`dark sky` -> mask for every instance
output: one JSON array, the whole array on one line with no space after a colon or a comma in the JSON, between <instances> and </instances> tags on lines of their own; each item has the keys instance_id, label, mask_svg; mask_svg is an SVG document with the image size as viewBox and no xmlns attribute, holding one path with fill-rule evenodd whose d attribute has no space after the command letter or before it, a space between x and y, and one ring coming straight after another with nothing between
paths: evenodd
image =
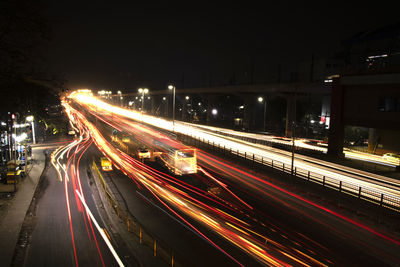
<instances>
[{"instance_id":1,"label":"dark sky","mask_svg":"<svg viewBox=\"0 0 400 267\"><path fill-rule=\"evenodd\" d=\"M224 2L209 4L203 1L186 1L186 4L176 4L172 1L166 1L162 4L138 4L136 0L123 3L119 1L47 1L47 12L53 31L53 39L48 49L48 64L51 71L66 78L68 88L119 89L135 90L139 85L161 90L169 79L181 84L183 78L186 86L200 86L211 78L216 82L224 80L234 73L239 77L253 68L257 79L261 80L264 74L276 70L278 64L289 66L310 58L312 53L319 57L329 55L338 50L341 41L361 31L371 29L398 21L398 11L392 6L385 5L381 0L374 5L351 3L345 4L335 1L320 1L313 4L304 4L299 1L262 1L263 6L246 1Z\"/></svg>"}]
</instances>

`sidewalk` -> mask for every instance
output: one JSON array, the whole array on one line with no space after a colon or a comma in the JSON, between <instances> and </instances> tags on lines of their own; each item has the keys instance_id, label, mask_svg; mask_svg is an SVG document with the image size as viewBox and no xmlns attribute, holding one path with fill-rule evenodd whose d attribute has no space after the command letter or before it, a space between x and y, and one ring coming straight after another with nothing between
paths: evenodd
<instances>
[{"instance_id":1,"label":"sidewalk","mask_svg":"<svg viewBox=\"0 0 400 267\"><path fill-rule=\"evenodd\" d=\"M32 152L34 160L33 165L30 169L26 177L21 179L16 193L12 196L13 193L10 193L10 199L6 200L5 207L0 210L0 261L2 266L10 266L21 228L23 222L27 211L29 207L40 178L45 166L45 161L44 148L39 146L33 148ZM8 191L13 191L13 185L8 185L12 188ZM4 190L8 190L8 188L4 188Z\"/></svg>"}]
</instances>

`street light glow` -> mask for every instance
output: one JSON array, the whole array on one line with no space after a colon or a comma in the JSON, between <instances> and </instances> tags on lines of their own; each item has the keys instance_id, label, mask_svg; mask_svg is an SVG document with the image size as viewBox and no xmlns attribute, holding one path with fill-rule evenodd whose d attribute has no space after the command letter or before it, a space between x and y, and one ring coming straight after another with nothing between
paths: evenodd
<instances>
[{"instance_id":1,"label":"street light glow","mask_svg":"<svg viewBox=\"0 0 400 267\"><path fill-rule=\"evenodd\" d=\"M212 115L217 115L218 113L217 109L213 108L215 109L212 109L211 113L212 111Z\"/></svg>"},{"instance_id":2,"label":"street light glow","mask_svg":"<svg viewBox=\"0 0 400 267\"><path fill-rule=\"evenodd\" d=\"M189 96L186 96L185 99L188 100L189 100Z\"/></svg>"},{"instance_id":3,"label":"street light glow","mask_svg":"<svg viewBox=\"0 0 400 267\"><path fill-rule=\"evenodd\" d=\"M34 120L34 116L31 115L26 117L26 121L31 122Z\"/></svg>"},{"instance_id":4,"label":"street light glow","mask_svg":"<svg viewBox=\"0 0 400 267\"><path fill-rule=\"evenodd\" d=\"M174 86L172 85L168 85L168 89L170 90L174 89Z\"/></svg>"},{"instance_id":5,"label":"street light glow","mask_svg":"<svg viewBox=\"0 0 400 267\"><path fill-rule=\"evenodd\" d=\"M258 102L263 102L264 98L263 100L263 97L258 97Z\"/></svg>"}]
</instances>

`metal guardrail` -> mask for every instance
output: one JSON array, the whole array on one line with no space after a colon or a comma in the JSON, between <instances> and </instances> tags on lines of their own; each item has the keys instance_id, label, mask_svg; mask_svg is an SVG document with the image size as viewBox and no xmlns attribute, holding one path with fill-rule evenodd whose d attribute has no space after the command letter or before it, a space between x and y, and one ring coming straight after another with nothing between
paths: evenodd
<instances>
[{"instance_id":1,"label":"metal guardrail","mask_svg":"<svg viewBox=\"0 0 400 267\"><path fill-rule=\"evenodd\" d=\"M105 193L107 199L119 218L125 225L128 231L134 234L138 237L140 244L147 247L153 251L153 256L159 258L171 266L189 266L187 262L185 261L176 253L163 241L152 234L144 227L140 223L136 218L125 209L120 206L113 196L109 189L106 182L96 164L93 160L92 171L98 175L96 175Z\"/></svg>"},{"instance_id":2,"label":"metal guardrail","mask_svg":"<svg viewBox=\"0 0 400 267\"><path fill-rule=\"evenodd\" d=\"M293 172L294 176L310 182L314 182L323 186L357 198L371 202L383 207L388 208L400 212L400 197L381 193L381 192L365 187L345 181L343 181L339 178L326 176L313 172L309 170L297 167L294 167ZM182 140L190 144L197 145L202 144L210 148L223 151L224 153L228 153L241 158L246 159L255 163L281 171L288 174L292 174L291 164L284 163L280 161L243 151L236 150L208 140L191 135L180 134Z\"/></svg>"}]
</instances>

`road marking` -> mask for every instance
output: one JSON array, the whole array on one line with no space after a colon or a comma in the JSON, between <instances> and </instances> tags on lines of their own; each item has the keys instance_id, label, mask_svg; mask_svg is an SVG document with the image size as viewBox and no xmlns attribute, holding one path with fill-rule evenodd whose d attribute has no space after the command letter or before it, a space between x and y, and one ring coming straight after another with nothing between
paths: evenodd
<instances>
[{"instance_id":1,"label":"road marking","mask_svg":"<svg viewBox=\"0 0 400 267\"><path fill-rule=\"evenodd\" d=\"M90 217L94 223L97 229L105 242L113 255L119 266L124 266L118 255L114 249L112 245L108 239L104 229L101 228L98 223L95 219L93 215L85 202L82 196L77 189L75 191L80 199Z\"/></svg>"}]
</instances>

